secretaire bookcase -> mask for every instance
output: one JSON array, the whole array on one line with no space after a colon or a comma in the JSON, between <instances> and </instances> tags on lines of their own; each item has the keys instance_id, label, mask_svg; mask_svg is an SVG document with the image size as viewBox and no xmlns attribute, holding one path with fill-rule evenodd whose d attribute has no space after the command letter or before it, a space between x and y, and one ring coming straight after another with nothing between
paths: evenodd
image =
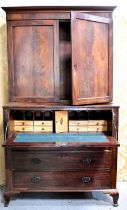
<instances>
[{"instance_id":1,"label":"secretaire bookcase","mask_svg":"<svg viewBox=\"0 0 127 210\"><path fill-rule=\"evenodd\" d=\"M119 107L112 104L113 68L113 35L112 12L115 7L98 7L90 6L76 7L9 7L3 8L6 12L7 25L9 92L9 103L4 106L4 133L5 141L4 145L5 149L6 183L6 190L4 194L5 206L7 206L12 194L23 192L77 192L100 191L110 194L113 198L114 206L117 206L118 194L116 187L117 163L118 133L118 113Z\"/></svg>"}]
</instances>

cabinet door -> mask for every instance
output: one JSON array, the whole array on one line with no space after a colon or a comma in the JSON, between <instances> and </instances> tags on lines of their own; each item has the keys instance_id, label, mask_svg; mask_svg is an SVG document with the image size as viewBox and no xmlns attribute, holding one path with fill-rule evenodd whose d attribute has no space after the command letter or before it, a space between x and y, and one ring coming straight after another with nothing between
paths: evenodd
<instances>
[{"instance_id":1,"label":"cabinet door","mask_svg":"<svg viewBox=\"0 0 127 210\"><path fill-rule=\"evenodd\" d=\"M112 22L110 19L89 14L82 13L76 12L71 12L71 25L72 47L72 81L73 101L73 105L84 104L103 103L112 101Z\"/></svg>"},{"instance_id":2,"label":"cabinet door","mask_svg":"<svg viewBox=\"0 0 127 210\"><path fill-rule=\"evenodd\" d=\"M9 61L10 93L10 101L33 101L50 102L54 102L59 101L59 93L60 89L59 82L59 47L58 42L59 44L58 21L56 20L33 20L31 21L12 21L8 23L8 39Z\"/></svg>"}]
</instances>

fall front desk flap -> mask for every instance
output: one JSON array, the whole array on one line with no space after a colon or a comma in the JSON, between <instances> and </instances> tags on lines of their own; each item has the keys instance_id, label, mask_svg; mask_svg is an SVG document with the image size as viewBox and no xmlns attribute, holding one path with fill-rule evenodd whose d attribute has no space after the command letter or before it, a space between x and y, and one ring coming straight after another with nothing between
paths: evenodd
<instances>
[{"instance_id":1,"label":"fall front desk flap","mask_svg":"<svg viewBox=\"0 0 127 210\"><path fill-rule=\"evenodd\" d=\"M77 133L71 134L65 134L61 133L55 134L57 133L47 134L41 134L25 133L20 133L16 135L15 142L108 142L108 141L107 137L103 134L95 134L85 133L75 134Z\"/></svg>"}]
</instances>

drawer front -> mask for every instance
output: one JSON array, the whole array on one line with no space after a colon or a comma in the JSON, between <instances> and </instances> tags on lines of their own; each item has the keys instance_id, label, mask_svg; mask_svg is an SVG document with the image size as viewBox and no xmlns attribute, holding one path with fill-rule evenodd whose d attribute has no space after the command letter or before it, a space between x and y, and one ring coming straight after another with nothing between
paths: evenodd
<instances>
[{"instance_id":1,"label":"drawer front","mask_svg":"<svg viewBox=\"0 0 127 210\"><path fill-rule=\"evenodd\" d=\"M96 171L86 172L80 172L76 171L76 172L28 172L13 172L13 187L16 189L20 188L20 190L23 189L24 191L31 190L39 190L43 191L54 190L58 191L61 190L77 190L79 191L92 189L106 189L111 187L111 182L110 173L108 172L100 172Z\"/></svg>"},{"instance_id":2,"label":"drawer front","mask_svg":"<svg viewBox=\"0 0 127 210\"><path fill-rule=\"evenodd\" d=\"M75 125L77 126L69 126L69 132L87 132L87 127L83 126L79 126Z\"/></svg>"},{"instance_id":3,"label":"drawer front","mask_svg":"<svg viewBox=\"0 0 127 210\"><path fill-rule=\"evenodd\" d=\"M14 126L33 126L33 121L25 120L14 120Z\"/></svg>"},{"instance_id":4,"label":"drawer front","mask_svg":"<svg viewBox=\"0 0 127 210\"><path fill-rule=\"evenodd\" d=\"M98 132L107 131L107 125L102 125L98 126L88 126L88 130L86 131L93 131Z\"/></svg>"},{"instance_id":5,"label":"drawer front","mask_svg":"<svg viewBox=\"0 0 127 210\"><path fill-rule=\"evenodd\" d=\"M46 125L42 126L44 125L40 126L34 126L34 132L35 132L48 133L46 132L50 133L48 132L53 132L53 127L49 126L44 126Z\"/></svg>"},{"instance_id":6,"label":"drawer front","mask_svg":"<svg viewBox=\"0 0 127 210\"><path fill-rule=\"evenodd\" d=\"M15 126L14 129L16 131L24 132L33 131L33 126Z\"/></svg>"},{"instance_id":7,"label":"drawer front","mask_svg":"<svg viewBox=\"0 0 127 210\"><path fill-rule=\"evenodd\" d=\"M68 151L47 152L35 151L13 151L13 156L12 160L13 164L13 169L23 171L23 170L28 171L71 171L88 169L92 170L93 168L98 169L111 169L111 151L109 150L103 150L101 151L76 152Z\"/></svg>"},{"instance_id":8,"label":"drawer front","mask_svg":"<svg viewBox=\"0 0 127 210\"><path fill-rule=\"evenodd\" d=\"M69 126L80 126L78 125L83 126L102 126L100 125L106 126L107 124L107 120L75 120L77 121L73 120L70 120L69 122Z\"/></svg>"},{"instance_id":9,"label":"drawer front","mask_svg":"<svg viewBox=\"0 0 127 210\"><path fill-rule=\"evenodd\" d=\"M88 125L88 121L86 120L75 120L77 121L73 120L69 120L69 126L79 126L79 125L83 126L87 126Z\"/></svg>"},{"instance_id":10,"label":"drawer front","mask_svg":"<svg viewBox=\"0 0 127 210\"><path fill-rule=\"evenodd\" d=\"M93 126L107 126L107 120L88 120L88 125Z\"/></svg>"},{"instance_id":11,"label":"drawer front","mask_svg":"<svg viewBox=\"0 0 127 210\"><path fill-rule=\"evenodd\" d=\"M98 132L107 131L107 125L97 125L99 126L95 125L82 126L80 125L77 125L73 126L69 126L69 132L91 132L89 131L94 132Z\"/></svg>"},{"instance_id":12,"label":"drawer front","mask_svg":"<svg viewBox=\"0 0 127 210\"><path fill-rule=\"evenodd\" d=\"M34 124L34 126L48 126L52 127L53 125L53 121L36 121L35 119Z\"/></svg>"}]
</instances>

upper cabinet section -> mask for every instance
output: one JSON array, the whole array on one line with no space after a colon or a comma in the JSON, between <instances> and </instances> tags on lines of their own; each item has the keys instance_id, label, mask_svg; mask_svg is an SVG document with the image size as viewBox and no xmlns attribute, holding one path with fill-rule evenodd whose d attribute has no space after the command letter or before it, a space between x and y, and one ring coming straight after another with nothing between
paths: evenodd
<instances>
[{"instance_id":1,"label":"upper cabinet section","mask_svg":"<svg viewBox=\"0 0 127 210\"><path fill-rule=\"evenodd\" d=\"M37 102L51 104L68 104L79 105L103 103L112 101L112 81L113 69L112 62L113 58L112 53L112 12L115 7L27 7L13 8L3 8L6 12L7 16L8 50L9 86L9 101L22 102Z\"/></svg>"}]
</instances>

